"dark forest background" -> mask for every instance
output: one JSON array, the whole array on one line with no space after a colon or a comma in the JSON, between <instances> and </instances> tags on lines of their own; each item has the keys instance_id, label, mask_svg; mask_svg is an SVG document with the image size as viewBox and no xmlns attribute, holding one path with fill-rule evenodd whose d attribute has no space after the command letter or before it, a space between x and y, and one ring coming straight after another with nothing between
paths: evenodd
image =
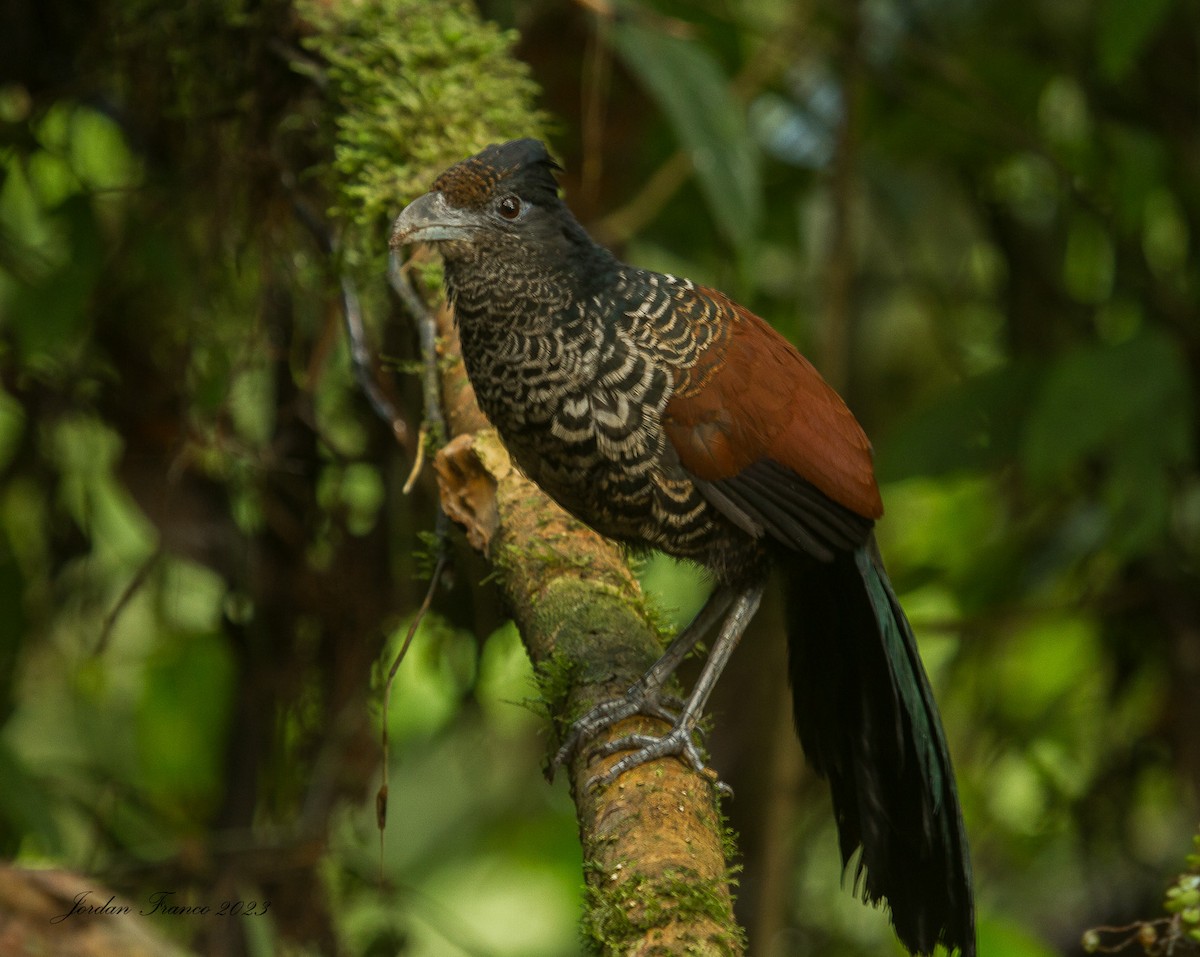
<instances>
[{"instance_id":1,"label":"dark forest background","mask_svg":"<svg viewBox=\"0 0 1200 957\"><path fill-rule=\"evenodd\" d=\"M268 914L227 920L159 918L153 930L200 954L559 955L579 953L580 857L570 796L539 773L547 739L530 669L480 559L452 538L453 572L437 593L382 716L381 675L423 598L437 497L428 467L402 492L422 438L416 333L385 283L388 222L448 164L499 138L544 135L565 167L564 194L584 224L631 261L718 286L785 331L841 391L874 439L887 512L878 532L889 569L920 638L955 755L979 890L981 953L993 957L1075 954L1088 927L1164 918L1163 896L1185 864L1200 811L1200 6L1192 0L703 0L696 2L381 0L7 0L0 14L0 855L23 868L61 868L137 901L166 888L182 901L271 900ZM840 874L825 786L806 771L788 724L777 613L767 609L714 696L713 762L737 794L725 808L741 837L739 912L757 956L898 953L885 918L857 904ZM344 283L357 287L380 372L403 421L396 431L377 416L355 383L343 321ZM691 570L652 558L639 571L668 620L686 621L706 587ZM390 822L381 842L374 814L383 720L391 733Z\"/></svg>"}]
</instances>

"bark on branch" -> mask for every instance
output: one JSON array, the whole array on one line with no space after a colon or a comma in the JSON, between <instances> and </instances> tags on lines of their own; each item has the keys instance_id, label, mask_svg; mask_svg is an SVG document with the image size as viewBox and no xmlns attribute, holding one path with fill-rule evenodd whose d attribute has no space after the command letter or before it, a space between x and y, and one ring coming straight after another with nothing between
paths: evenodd
<instances>
[{"instance_id":1,"label":"bark on branch","mask_svg":"<svg viewBox=\"0 0 1200 957\"><path fill-rule=\"evenodd\" d=\"M463 368L448 308L439 313L445 405L451 440L435 459L444 509L466 529L468 540L490 560L539 677L550 714L558 731L596 702L625 690L661 652L659 637L648 619L638 585L617 549L558 508L513 466L499 439L479 411ZM584 783L618 758L581 753L568 770L577 810L588 891L583 929L603 955L669 954L742 955L744 936L733 917L730 869L725 859L730 840L722 823L713 782L672 757L633 769L611 785L589 790ZM662 733L667 727L654 719L634 717L618 725L596 743L636 731Z\"/></svg>"}]
</instances>

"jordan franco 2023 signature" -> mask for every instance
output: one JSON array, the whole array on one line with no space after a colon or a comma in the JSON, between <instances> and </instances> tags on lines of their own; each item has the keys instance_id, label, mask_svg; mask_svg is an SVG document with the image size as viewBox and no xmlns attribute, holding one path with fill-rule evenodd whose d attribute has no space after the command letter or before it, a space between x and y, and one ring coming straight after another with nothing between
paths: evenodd
<instances>
[{"instance_id":1,"label":"jordan franco 2023 signature","mask_svg":"<svg viewBox=\"0 0 1200 957\"><path fill-rule=\"evenodd\" d=\"M176 895L175 891L160 890L147 895L146 906L136 911L142 916L163 915L187 917L252 917L266 915L272 903L267 900L260 901L235 899L223 900L214 905L199 903L177 903L172 900ZM68 911L51 918L51 923L59 923L75 916L94 915L121 916L133 913L133 905L118 901L114 894L103 902L92 898L93 891L83 891L75 896Z\"/></svg>"}]
</instances>

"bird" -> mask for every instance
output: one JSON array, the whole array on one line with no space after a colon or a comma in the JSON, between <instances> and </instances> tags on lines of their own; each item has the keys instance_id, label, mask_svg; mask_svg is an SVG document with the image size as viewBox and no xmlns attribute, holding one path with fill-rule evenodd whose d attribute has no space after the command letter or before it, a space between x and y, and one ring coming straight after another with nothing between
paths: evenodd
<instances>
[{"instance_id":1,"label":"bird","mask_svg":"<svg viewBox=\"0 0 1200 957\"><path fill-rule=\"evenodd\" d=\"M883 512L870 441L846 404L792 344L762 319L713 287L627 264L590 237L559 194L556 163L541 140L525 138L492 145L444 170L393 222L390 247L427 243L441 254L445 295L452 306L464 364L479 404L523 472L564 509L604 536L636 551L657 550L702 567L715 583L703 607L645 674L622 695L600 703L573 724L553 760L560 765L600 731L638 712L664 718L672 727L664 736L632 734L605 745L601 753L623 755L595 785L600 787L646 761L673 756L703 772L706 764L694 738L707 699L760 603L769 574L779 568L786 584L788 665L796 730L810 765L829 781L844 869L854 864L856 888L867 903L886 905L899 940L913 954L929 954L939 944L966 957L976 957L975 915L969 851L948 744L915 638L882 563L873 528ZM663 690L676 668L710 631L716 634L687 700L676 704Z\"/></svg>"}]
</instances>

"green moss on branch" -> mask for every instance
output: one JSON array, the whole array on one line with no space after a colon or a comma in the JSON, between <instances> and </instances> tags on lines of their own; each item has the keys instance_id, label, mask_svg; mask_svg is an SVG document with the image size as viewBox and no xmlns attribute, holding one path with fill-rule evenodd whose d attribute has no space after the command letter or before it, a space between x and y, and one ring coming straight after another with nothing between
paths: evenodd
<instances>
[{"instance_id":1,"label":"green moss on branch","mask_svg":"<svg viewBox=\"0 0 1200 957\"><path fill-rule=\"evenodd\" d=\"M314 0L299 0L298 9L314 31L303 44L319 57L324 81L336 105L331 165L326 169L335 217L346 224L372 229L394 216L403 205L426 190L437 172L493 141L528 135L543 136L548 120L536 106L538 90L526 66L511 55L516 35L481 19L472 4L463 0L365 0L355 3L325 3Z\"/></svg>"}]
</instances>

